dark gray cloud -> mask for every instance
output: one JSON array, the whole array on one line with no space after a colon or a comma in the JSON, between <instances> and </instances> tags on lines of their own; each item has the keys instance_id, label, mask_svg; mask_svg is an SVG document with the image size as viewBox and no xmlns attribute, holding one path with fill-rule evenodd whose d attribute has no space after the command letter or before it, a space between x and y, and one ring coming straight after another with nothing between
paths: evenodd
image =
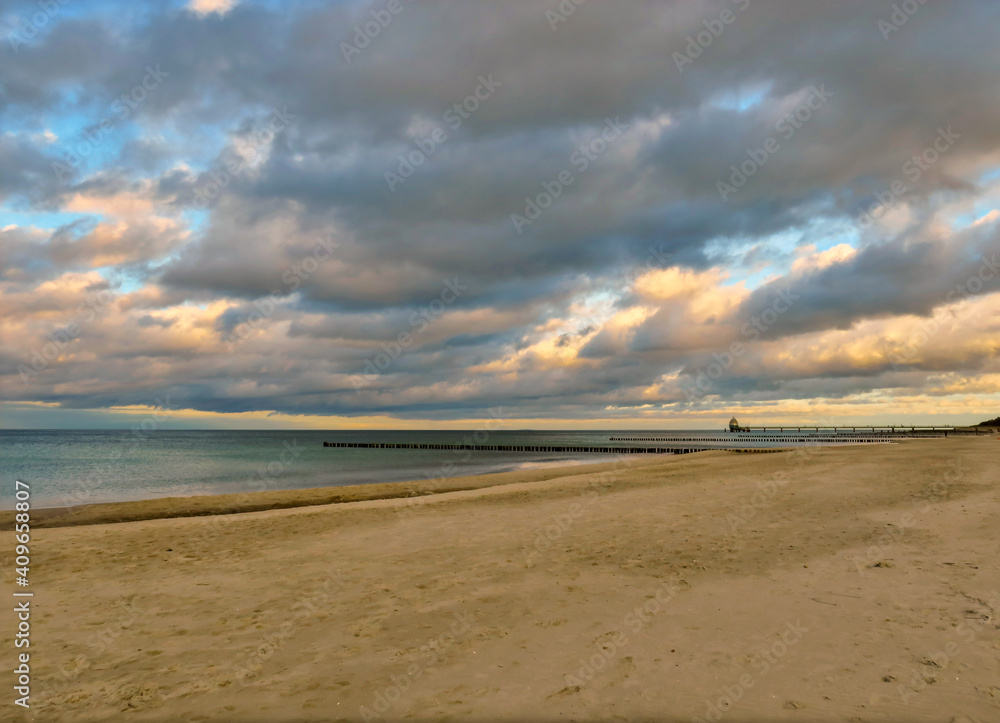
<instances>
[{"instance_id":1,"label":"dark gray cloud","mask_svg":"<svg viewBox=\"0 0 1000 723\"><path fill-rule=\"evenodd\" d=\"M803 368L776 358L803 339L850 331L867 322L931 315L999 247L995 222L962 229L994 207L1000 152L1000 52L994 38L1000 7L985 0L923 5L898 31L882 36L893 2L587 2L553 29L544 14L558 3L457 4L443 1L410 4L360 52L346 60L341 49L378 3L303 4L286 11L245 2L223 15L199 16L178 7L148 7L133 24L100 12L71 14L19 51L0 49L0 113L20 127L48 127L57 116L92 125L153 66L167 73L88 167L58 185L49 166L73 137L46 146L25 132L0 136L0 200L34 210L81 208L95 199L143 199L150 211L132 210L125 227L111 235L93 220L72 221L41 240L20 230L5 233L9 295L27 293L29 285L108 265L128 270L144 287L128 290L78 345L102 343L102 351L45 371L50 385L70 374L90 381L73 391L26 387L22 398L78 406L140 403L156 386L169 386L192 407L216 411L275 409L297 413L459 414L503 400L532 413L586 414L595 410L688 402L681 389L783 294L794 302L754 338L761 344L711 388L722 400L850 396L877 388L932 387L930 371L968 374L993 368L992 351L966 338L948 355L921 354L909 367L928 373L917 380L875 358L814 354ZM621 281L657 249L657 266L748 277L769 265L775 278L748 280L753 290L733 302L650 295ZM355 378L452 280L464 288L389 369L356 388ZM856 252L831 264L789 268L809 244L849 243ZM725 10L735 17L691 62L678 69L677 56ZM907 185L882 222L860 229L856 221L894 181ZM727 195L717 186L774 139L765 162ZM436 128L447 137L404 179L386 180L433 136ZM932 147L943 128L956 138L915 174L912 157ZM544 192L557 197L529 224L512 220ZM30 349L47 326L33 322L18 330ZM620 325L611 315L648 306L639 322ZM260 134L277 110L289 119L273 136ZM124 371L138 362L169 372L160 376ZM213 183L223 186L207 206L197 201ZM245 330L235 349L216 346ZM583 310L607 304L596 320Z\"/></svg>"}]
</instances>

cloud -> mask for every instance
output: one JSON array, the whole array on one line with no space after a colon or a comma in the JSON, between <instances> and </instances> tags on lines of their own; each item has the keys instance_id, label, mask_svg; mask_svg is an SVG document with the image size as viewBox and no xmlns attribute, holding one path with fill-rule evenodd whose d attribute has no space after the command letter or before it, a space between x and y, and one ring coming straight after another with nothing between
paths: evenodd
<instances>
[{"instance_id":1,"label":"cloud","mask_svg":"<svg viewBox=\"0 0 1000 723\"><path fill-rule=\"evenodd\" d=\"M223 15L231 11L236 4L236 0L190 0L186 8L198 15L205 15L213 13Z\"/></svg>"},{"instance_id":2,"label":"cloud","mask_svg":"<svg viewBox=\"0 0 1000 723\"><path fill-rule=\"evenodd\" d=\"M876 24L892 11L887 4L754 2L683 70L672 58L731 1L586 3L553 30L540 6L409 3L375 34L365 30L380 2L272 4L193 1L183 8L156 5L128 18L100 5L62 15L24 46L4 46L0 107L7 130L0 137L0 287L5 345L0 381L9 399L83 409L142 405L163 389L200 412L460 419L502 401L527 418L628 418L756 403L799 409L798 400L894 399L994 393L997 279L981 280L979 291L955 295L999 249L1000 54L992 34L1000 7L986 0L927 6L886 40ZM102 290L114 295L42 371L26 380L18 370ZM108 116L115 125L66 179L51 170ZM736 342L747 350L695 400L684 391ZM141 83L149 65L169 75L123 118L113 104ZM919 323L946 317L931 342L901 356ZM437 313L428 311L450 282L464 289ZM727 199L717 189L745 168L755 169ZM380 353L394 358L359 387L357 380ZM807 114L795 115L821 87L830 96ZM518 229L511 218L535 205L539 214ZM942 132L954 138L945 151L933 146ZM625 130L612 140L601 136L610 123ZM412 334L404 350L391 353L401 334ZM756 162L769 139L778 147Z\"/></svg>"}]
</instances>

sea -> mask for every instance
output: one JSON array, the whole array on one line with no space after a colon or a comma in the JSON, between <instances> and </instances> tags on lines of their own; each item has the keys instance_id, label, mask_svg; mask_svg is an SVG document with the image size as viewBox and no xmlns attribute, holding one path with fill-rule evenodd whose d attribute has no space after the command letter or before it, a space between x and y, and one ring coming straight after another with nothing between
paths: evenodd
<instances>
[{"instance_id":1,"label":"sea","mask_svg":"<svg viewBox=\"0 0 1000 723\"><path fill-rule=\"evenodd\" d=\"M183 496L328 487L401 481L417 481L555 466L613 461L615 455L603 453L519 452L451 450L346 448L323 447L323 442L394 442L428 444L471 444L545 446L655 446L646 439L664 436L706 440L702 446L725 447L709 439L726 436L722 431L531 431L322 431L136 430L0 430L0 509L14 508L15 479L29 484L33 507L64 507L85 504ZM765 441L742 443L741 447L794 446L802 436L773 434ZM624 436L629 442L610 441Z\"/></svg>"}]
</instances>

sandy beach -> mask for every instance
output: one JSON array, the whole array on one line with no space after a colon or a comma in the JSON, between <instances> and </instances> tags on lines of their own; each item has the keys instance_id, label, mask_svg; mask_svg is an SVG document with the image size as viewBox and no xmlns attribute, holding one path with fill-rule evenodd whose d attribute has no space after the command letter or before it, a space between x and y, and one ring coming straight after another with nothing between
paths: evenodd
<instances>
[{"instance_id":1,"label":"sandy beach","mask_svg":"<svg viewBox=\"0 0 1000 723\"><path fill-rule=\"evenodd\" d=\"M451 480L432 491L402 484L240 496L100 505L41 517L33 539L32 712L8 706L10 720L80 721L574 720L759 721L1000 721L1000 443L989 438L934 439L767 454L709 452ZM4 631L15 629L9 605Z\"/></svg>"}]
</instances>

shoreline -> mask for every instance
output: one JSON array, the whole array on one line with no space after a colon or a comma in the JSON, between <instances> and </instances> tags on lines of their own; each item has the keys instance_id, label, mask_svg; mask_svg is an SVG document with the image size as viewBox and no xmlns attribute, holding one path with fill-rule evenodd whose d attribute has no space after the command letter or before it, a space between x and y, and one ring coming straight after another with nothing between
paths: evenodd
<instances>
[{"instance_id":1,"label":"shoreline","mask_svg":"<svg viewBox=\"0 0 1000 723\"><path fill-rule=\"evenodd\" d=\"M319 506L385 499L413 498L444 493L526 482L534 482L609 469L627 462L639 466L679 459L683 454L636 455L616 454L613 459L596 462L581 458L513 463L514 469L431 479L227 493L156 497L145 499L98 502L67 506L41 506L32 508L32 527L51 528L175 518L236 514L288 508ZM697 456L728 454L748 455L794 453L798 450L823 448L807 445L790 447L734 448L730 449L708 448L696 452ZM14 525L15 510L0 508L0 525ZM901 438L885 444L916 441ZM837 447L852 447L861 445L844 444Z\"/></svg>"},{"instance_id":2,"label":"shoreline","mask_svg":"<svg viewBox=\"0 0 1000 723\"><path fill-rule=\"evenodd\" d=\"M32 528L55 528L179 518L240 514L272 510L344 504L377 500L412 499L452 492L474 490L505 485L548 481L577 474L599 473L622 465L640 467L645 463L663 462L681 455L669 455L656 459L622 455L616 460L597 463L559 461L555 463L508 471L420 480L295 489L265 490L235 493L163 497L115 502L100 502L74 506L32 508ZM0 525L13 526L15 510L0 510Z\"/></svg>"},{"instance_id":3,"label":"shoreline","mask_svg":"<svg viewBox=\"0 0 1000 723\"><path fill-rule=\"evenodd\" d=\"M993 720L1000 714L1000 564L997 560L1000 489L996 441L940 439L893 445L803 449L784 454L742 455L723 452L630 458L605 464L452 479L430 490L407 490L404 482L357 489L339 504L292 505L313 492L269 493L248 502L263 506L242 514L160 517L113 525L148 510L79 509L72 525L32 530L32 586L38 590L38 637L32 637L33 707L46 721L88 723L122 717L153 723L180 720L360 721L367 720L514 720L751 720ZM194 499L172 501L163 510L180 513Z\"/></svg>"}]
</instances>

